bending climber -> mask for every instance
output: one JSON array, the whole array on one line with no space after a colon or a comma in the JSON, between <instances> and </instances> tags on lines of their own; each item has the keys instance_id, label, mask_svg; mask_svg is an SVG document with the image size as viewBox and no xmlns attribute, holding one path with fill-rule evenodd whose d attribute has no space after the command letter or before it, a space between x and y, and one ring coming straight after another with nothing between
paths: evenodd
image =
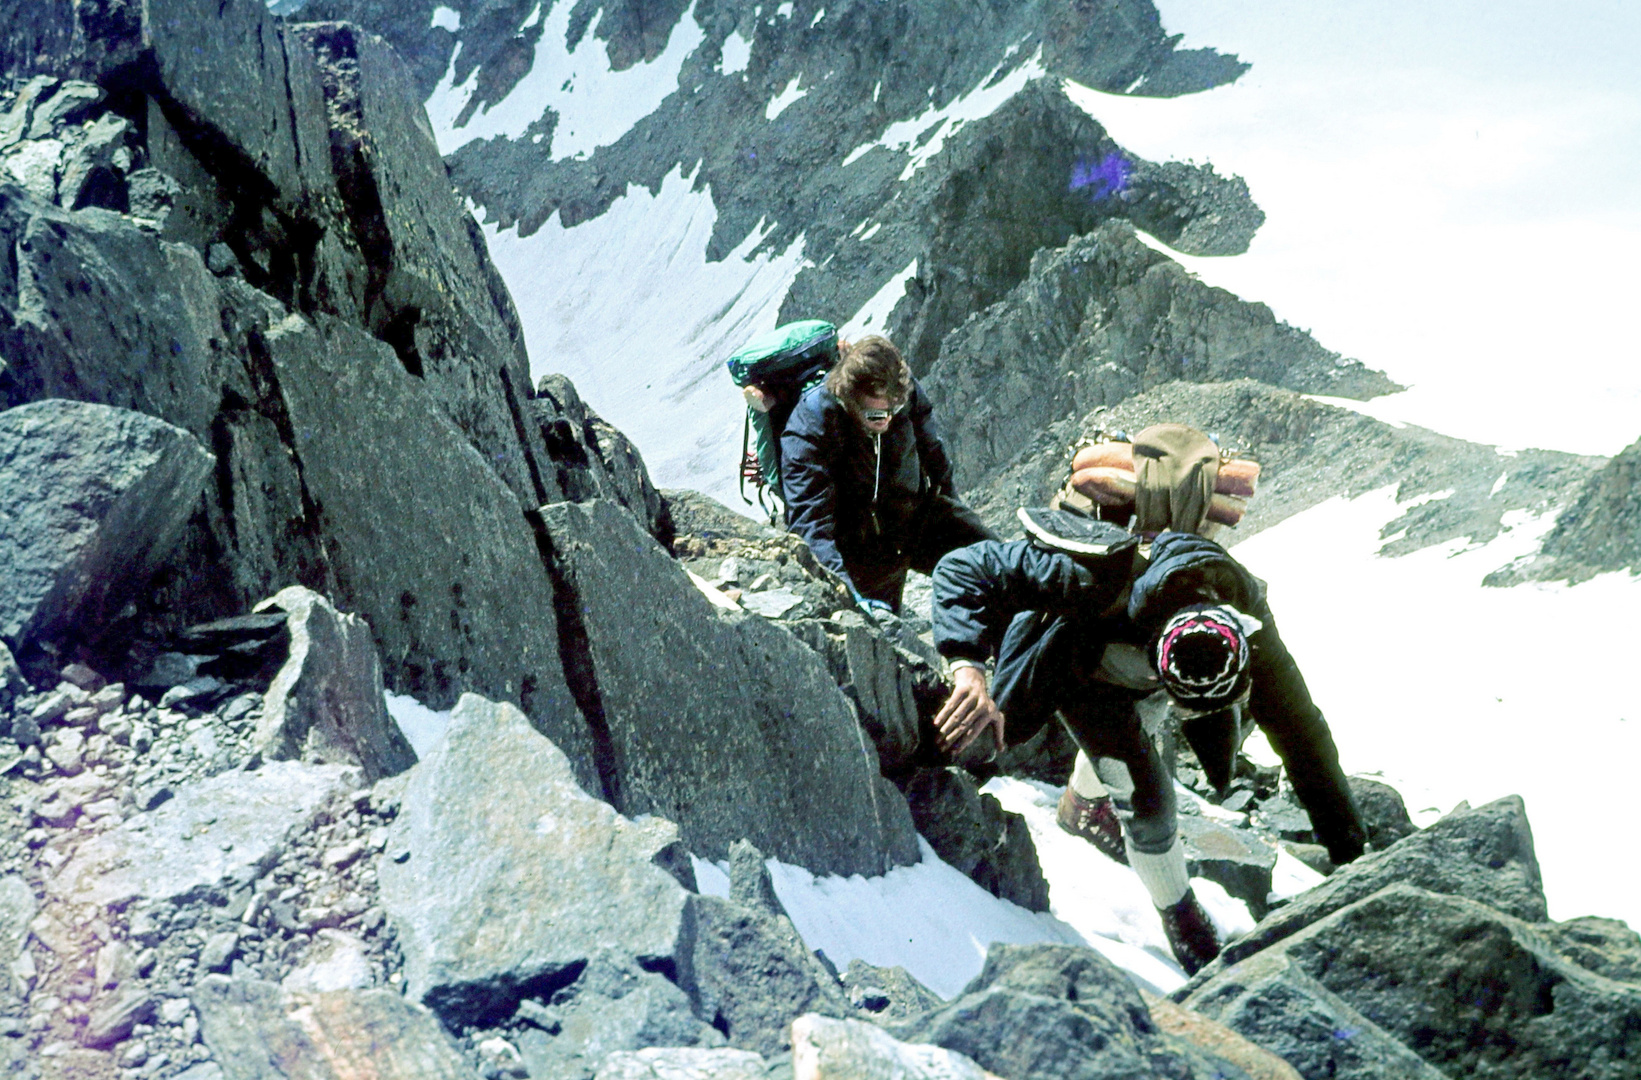
<instances>
[{"instance_id":1,"label":"bending climber","mask_svg":"<svg viewBox=\"0 0 1641 1080\"><path fill-rule=\"evenodd\" d=\"M1087 444L1075 452L1070 479L1054 503L1125 523L1144 542L1169 529L1212 539L1220 529L1237 525L1257 484L1259 465L1226 452L1200 431L1181 424L1157 424L1132 438ZM1301 802L1310 813L1314 830L1337 866L1356 859L1365 849L1365 833L1326 722L1310 697L1303 678L1279 640L1267 607L1261 618L1267 630L1253 639L1283 670L1255 681L1250 706L1218 719L1201 718L1181 728L1213 786L1222 793L1234 775L1236 755L1252 726L1246 722L1249 711L1276 751ZM1087 756L1080 753L1059 808L1059 824L1068 831L1084 837L1121 862L1124 856L1116 809ZM1121 671L1132 690L1158 689L1171 673L1155 671L1127 645L1112 645L1104 661L1108 671Z\"/></svg>"},{"instance_id":2,"label":"bending climber","mask_svg":"<svg viewBox=\"0 0 1641 1080\"><path fill-rule=\"evenodd\" d=\"M946 555L934 572L934 645L953 666L954 691L935 719L940 748L955 755L988 729L1000 745L1028 740L1056 711L1084 754L1122 760L1134 781L1133 817L1122 829L1122 849L1158 908L1170 946L1184 969L1193 973L1219 953L1214 929L1190 888L1177 831L1173 783L1138 710L1160 687L1194 745L1239 745L1244 704L1291 755L1290 774L1332 850L1360 852L1365 834L1327 730L1275 629L1261 584L1212 540L1187 532L1164 531L1155 538L1147 560L1139 538L1120 527L1068 509L1034 508L1020 512L1027 540L978 543ZM989 690L983 664L996 657L995 677ZM1151 682L1137 677L1139 666L1150 669Z\"/></svg>"}]
</instances>

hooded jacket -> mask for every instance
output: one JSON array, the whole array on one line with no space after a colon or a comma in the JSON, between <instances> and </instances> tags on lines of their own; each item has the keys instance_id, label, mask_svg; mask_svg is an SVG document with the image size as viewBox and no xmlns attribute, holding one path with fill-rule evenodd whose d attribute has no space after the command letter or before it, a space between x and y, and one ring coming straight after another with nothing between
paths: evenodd
<instances>
[{"instance_id":1,"label":"hooded jacket","mask_svg":"<svg viewBox=\"0 0 1641 1080\"><path fill-rule=\"evenodd\" d=\"M1259 620L1263 627L1249 636L1251 679L1249 710L1281 758L1317 832L1337 864L1360 855L1367 837L1327 725L1274 624L1263 584L1213 541L1190 533L1164 532L1153 543L1148 561L1140 556L1137 543L1118 543L1104 556L1076 556L1048 549L1031 540L978 543L949 553L936 567L933 584L934 645L946 659L997 660L991 693L1005 716L1010 742L1027 737L1062 703L1092 683L1107 645L1122 642L1146 647L1167 617L1186 604L1204 601L1224 602Z\"/></svg>"},{"instance_id":2,"label":"hooded jacket","mask_svg":"<svg viewBox=\"0 0 1641 1080\"><path fill-rule=\"evenodd\" d=\"M854 586L846 565L885 567L900 563L915 534L918 515L933 496L953 496L952 468L932 415L932 405L914 379L906 407L894 416L887 430L877 437L867 432L845 404L822 384L806 391L791 414L781 440L781 475L788 527L804 539L819 561Z\"/></svg>"}]
</instances>

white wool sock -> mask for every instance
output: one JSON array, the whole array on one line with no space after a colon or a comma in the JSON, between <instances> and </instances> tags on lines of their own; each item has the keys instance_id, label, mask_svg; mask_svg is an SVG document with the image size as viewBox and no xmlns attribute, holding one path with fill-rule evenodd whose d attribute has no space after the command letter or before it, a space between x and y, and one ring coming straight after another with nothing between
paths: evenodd
<instances>
[{"instance_id":1,"label":"white wool sock","mask_svg":"<svg viewBox=\"0 0 1641 1080\"><path fill-rule=\"evenodd\" d=\"M1189 892L1190 884L1181 840L1177 836L1167 852L1153 854L1140 851L1135 847L1131 839L1125 838L1127 853L1130 865L1147 889L1155 907L1161 910L1177 904Z\"/></svg>"},{"instance_id":2,"label":"white wool sock","mask_svg":"<svg viewBox=\"0 0 1641 1080\"><path fill-rule=\"evenodd\" d=\"M1094 800L1108 796L1108 790L1100 780L1091 759L1079 750L1076 756L1075 764L1069 785L1076 794L1087 800Z\"/></svg>"}]
</instances>

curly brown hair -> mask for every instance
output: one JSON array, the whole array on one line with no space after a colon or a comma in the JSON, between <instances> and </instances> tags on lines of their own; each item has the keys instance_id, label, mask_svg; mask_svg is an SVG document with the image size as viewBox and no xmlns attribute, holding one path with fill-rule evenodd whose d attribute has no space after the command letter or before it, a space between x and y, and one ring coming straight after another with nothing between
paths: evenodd
<instances>
[{"instance_id":1,"label":"curly brown hair","mask_svg":"<svg viewBox=\"0 0 1641 1080\"><path fill-rule=\"evenodd\" d=\"M841 345L842 359L829 373L826 380L827 389L852 409L857 409L861 397L881 397L893 405L906 401L911 389L911 373L899 351L887 338L872 334L855 342Z\"/></svg>"}]
</instances>

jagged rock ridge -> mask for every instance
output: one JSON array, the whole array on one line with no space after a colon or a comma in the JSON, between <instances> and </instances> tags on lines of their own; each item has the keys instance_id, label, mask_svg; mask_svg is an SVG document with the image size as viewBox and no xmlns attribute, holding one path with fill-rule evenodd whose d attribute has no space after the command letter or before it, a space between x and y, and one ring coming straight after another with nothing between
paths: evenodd
<instances>
[{"instance_id":1,"label":"jagged rock ridge","mask_svg":"<svg viewBox=\"0 0 1641 1080\"><path fill-rule=\"evenodd\" d=\"M614 143L582 157L553 156L556 114L550 109L520 134L472 141L450 155L453 179L499 226L530 234L556 213L567 227L603 213L632 184L655 190L675 168L711 194L719 215L707 254L721 260L758 228L757 251L784 251L801 237L807 262L783 306L783 319L827 314L841 323L915 258L918 269L887 325L920 372L934 360L942 336L968 312L997 300L1021 278L1036 248L1062 243L1110 216L1127 217L1183 250L1204 254L1242 251L1263 220L1241 181L1184 163L1151 164L1125 152L1058 89L1064 77L1105 91L1168 95L1202 90L1236 79L1246 65L1208 50L1177 50L1150 3L1137 0L1091 6L1058 0L978 7L941 0L886 5L862 0L770 6L747 2L609 4L593 26L594 5L582 0L571 11L563 48L585 47L588 32L604 40L613 71L656 59L685 18L699 27L703 40L683 62L676 90ZM453 5L462 17L455 32L431 25L433 4L387 5L371 0L314 0L299 16L347 17L382 32L418 64L424 94L447 67L455 85L474 84L455 135L475 112L501 102L535 65L553 4ZM1025 88L990 116L940 127L943 108L1002 84ZM897 147L872 147L887 131L914 128ZM768 105L785 87L803 93L779 112ZM730 58L737 46L746 50L741 68Z\"/></svg>"}]
</instances>

